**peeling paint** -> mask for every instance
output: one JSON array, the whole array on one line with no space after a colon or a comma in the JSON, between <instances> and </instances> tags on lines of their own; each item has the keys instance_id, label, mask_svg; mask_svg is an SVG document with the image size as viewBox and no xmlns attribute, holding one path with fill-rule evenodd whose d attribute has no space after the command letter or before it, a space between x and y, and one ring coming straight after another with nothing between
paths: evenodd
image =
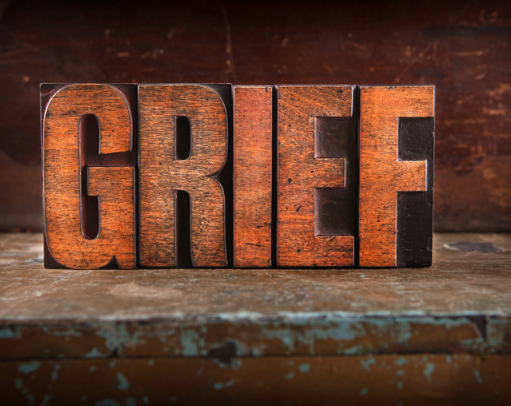
<instances>
[{"instance_id":1,"label":"peeling paint","mask_svg":"<svg viewBox=\"0 0 511 406\"><path fill-rule=\"evenodd\" d=\"M121 372L117 372L117 377L119 382L117 386L118 389L121 390L127 390L129 387L129 383L126 378Z\"/></svg>"},{"instance_id":2,"label":"peeling paint","mask_svg":"<svg viewBox=\"0 0 511 406\"><path fill-rule=\"evenodd\" d=\"M186 329L181 332L180 341L182 346L183 356L197 356L201 355L201 350L204 346L204 342L203 339L195 329Z\"/></svg>"},{"instance_id":3,"label":"peeling paint","mask_svg":"<svg viewBox=\"0 0 511 406\"><path fill-rule=\"evenodd\" d=\"M86 354L85 355L86 358L102 358L109 354L105 354L98 350L97 347L94 347L91 351Z\"/></svg>"},{"instance_id":4,"label":"peeling paint","mask_svg":"<svg viewBox=\"0 0 511 406\"><path fill-rule=\"evenodd\" d=\"M369 389L367 388L363 388L360 392L360 396L365 396L369 393Z\"/></svg>"},{"instance_id":5,"label":"peeling paint","mask_svg":"<svg viewBox=\"0 0 511 406\"><path fill-rule=\"evenodd\" d=\"M476 370L473 371L475 376L478 383L481 384L483 383L483 381L481 377L480 372Z\"/></svg>"},{"instance_id":6,"label":"peeling paint","mask_svg":"<svg viewBox=\"0 0 511 406\"><path fill-rule=\"evenodd\" d=\"M299 367L299 371L302 373L306 373L310 372L311 367L310 364L306 363L302 363Z\"/></svg>"},{"instance_id":7,"label":"peeling paint","mask_svg":"<svg viewBox=\"0 0 511 406\"><path fill-rule=\"evenodd\" d=\"M27 375L28 374L36 371L40 366L40 362L34 361L32 362L19 364L18 371L23 374Z\"/></svg>"},{"instance_id":8,"label":"peeling paint","mask_svg":"<svg viewBox=\"0 0 511 406\"><path fill-rule=\"evenodd\" d=\"M292 380L294 378L294 374L295 373L291 372L285 375L285 379L290 380Z\"/></svg>"},{"instance_id":9,"label":"peeling paint","mask_svg":"<svg viewBox=\"0 0 511 406\"><path fill-rule=\"evenodd\" d=\"M432 363L427 363L423 372L424 376L425 375L429 382L431 382L431 376L433 373L435 369L435 365Z\"/></svg>"},{"instance_id":10,"label":"peeling paint","mask_svg":"<svg viewBox=\"0 0 511 406\"><path fill-rule=\"evenodd\" d=\"M405 372L405 370L403 369L399 369L399 371L398 369L396 373L397 375L398 376L404 376Z\"/></svg>"},{"instance_id":11,"label":"peeling paint","mask_svg":"<svg viewBox=\"0 0 511 406\"><path fill-rule=\"evenodd\" d=\"M130 335L127 329L127 325L118 324L112 325L102 324L96 333L99 336L105 338L105 345L111 353L121 354L123 347L131 346L137 343L140 335L142 335L142 330L138 329L133 335Z\"/></svg>"},{"instance_id":12,"label":"peeling paint","mask_svg":"<svg viewBox=\"0 0 511 406\"><path fill-rule=\"evenodd\" d=\"M30 404L34 404L35 403L35 399L34 395L29 392L28 388L25 387L22 379L17 378L14 382L15 384L15 388L21 391L22 395L27 399Z\"/></svg>"},{"instance_id":13,"label":"peeling paint","mask_svg":"<svg viewBox=\"0 0 511 406\"><path fill-rule=\"evenodd\" d=\"M215 383L213 386L216 390L220 390L226 387L228 387L233 386L235 381L233 380L231 380L225 383Z\"/></svg>"},{"instance_id":14,"label":"peeling paint","mask_svg":"<svg viewBox=\"0 0 511 406\"><path fill-rule=\"evenodd\" d=\"M16 335L12 330L11 328L5 327L4 328L0 328L0 339L4 339L15 338L16 336Z\"/></svg>"},{"instance_id":15,"label":"peeling paint","mask_svg":"<svg viewBox=\"0 0 511 406\"><path fill-rule=\"evenodd\" d=\"M52 381L56 381L58 377L58 372L61 368L62 367L58 364L55 364L54 369L52 372L51 377L51 379Z\"/></svg>"},{"instance_id":16,"label":"peeling paint","mask_svg":"<svg viewBox=\"0 0 511 406\"><path fill-rule=\"evenodd\" d=\"M370 371L371 367L371 365L375 363L376 362L374 358L370 358L365 360L363 359L360 361L363 367L368 371Z\"/></svg>"},{"instance_id":17,"label":"peeling paint","mask_svg":"<svg viewBox=\"0 0 511 406\"><path fill-rule=\"evenodd\" d=\"M407 363L407 359L405 357L401 357L399 358L395 361L395 364L399 365L397 366L403 366Z\"/></svg>"}]
</instances>

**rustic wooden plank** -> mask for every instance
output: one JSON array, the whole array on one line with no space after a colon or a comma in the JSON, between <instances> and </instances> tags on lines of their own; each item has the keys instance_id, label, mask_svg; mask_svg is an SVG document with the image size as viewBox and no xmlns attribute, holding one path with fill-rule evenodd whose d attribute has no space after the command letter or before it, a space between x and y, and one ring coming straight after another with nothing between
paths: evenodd
<instances>
[{"instance_id":1,"label":"rustic wooden plank","mask_svg":"<svg viewBox=\"0 0 511 406\"><path fill-rule=\"evenodd\" d=\"M337 269L291 270L242 269L220 272L209 269L187 269L109 270L102 269L92 272L86 270L44 269L42 235L0 234L0 360L18 360L67 358L202 357L224 356L228 357L323 356L441 352L446 353L511 354L511 293L508 287L510 283L511 237L507 235L437 235L435 242L435 264L429 269L382 269L376 274L363 269L343 271Z\"/></svg>"},{"instance_id":2,"label":"rustic wooden plank","mask_svg":"<svg viewBox=\"0 0 511 406\"><path fill-rule=\"evenodd\" d=\"M134 86L117 87L97 84L76 84L56 88L50 96L43 93L43 127L44 221L46 241L48 251L45 260L47 266L63 265L70 268L93 269L109 266L117 266L121 268L134 268L136 264L135 233L135 168L131 167L134 155L129 153L133 148L133 125L127 92L135 90Z\"/></svg>"},{"instance_id":3,"label":"rustic wooden plank","mask_svg":"<svg viewBox=\"0 0 511 406\"><path fill-rule=\"evenodd\" d=\"M194 266L227 266L225 235L225 203L223 188L217 177L227 160L228 138L227 112L223 100L214 88L203 85L139 85L140 137L140 262L142 266L157 267L178 267L176 251L180 249L176 232L176 219L175 200L178 191L188 192L190 201L191 225L190 237L191 261ZM176 139L181 136L189 139L190 149L188 157L179 155ZM189 135L178 133L177 117L185 117L189 122Z\"/></svg>"},{"instance_id":4,"label":"rustic wooden plank","mask_svg":"<svg viewBox=\"0 0 511 406\"><path fill-rule=\"evenodd\" d=\"M2 397L9 405L42 404L169 404L296 405L327 404L338 405L352 404L369 405L379 404L450 405L454 404L473 405L507 405L511 394L507 373L511 368L511 356L495 356L432 354L417 354L405 356L396 355L382 356L377 355L344 357L299 357L206 359L195 358L186 359L66 360L19 362L0 362L0 378L3 382Z\"/></svg>"},{"instance_id":5,"label":"rustic wooden plank","mask_svg":"<svg viewBox=\"0 0 511 406\"><path fill-rule=\"evenodd\" d=\"M508 235L480 234L436 234L434 240L434 265L429 268L380 269L375 273L362 268L343 271L336 269L280 269L264 270L242 269L219 272L214 269L190 269L185 272L181 269L113 270L100 269L94 272L43 268L42 234L0 233L0 267L2 283L0 287L0 319L5 320L63 320L107 318L115 314L116 318L133 319L157 318L173 314L239 314L250 316L250 312L271 316L307 312L350 314L426 315L473 314L505 315L511 313L510 269L511 257L511 240Z\"/></svg>"},{"instance_id":6,"label":"rustic wooden plank","mask_svg":"<svg viewBox=\"0 0 511 406\"><path fill-rule=\"evenodd\" d=\"M54 359L59 358L89 358L106 359L114 357L125 358L148 357L225 357L324 356L344 356L378 354L440 353L457 354L469 353L488 354L511 354L511 316L473 314L469 316L454 313L447 315L440 314L392 315L351 314L331 312L289 312L284 315L243 314L234 312L206 316L195 313L186 315L166 314L158 318L121 318L116 316L115 320L7 320L0 320L0 360Z\"/></svg>"},{"instance_id":7,"label":"rustic wooden plank","mask_svg":"<svg viewBox=\"0 0 511 406\"><path fill-rule=\"evenodd\" d=\"M319 141L315 123L316 117L352 117L353 86L278 86L278 194L277 209L278 213L277 236L277 265L282 266L349 266L354 264L354 236L340 229L335 235L327 235L317 226L317 217L314 212L317 198L317 190L323 188L344 188L346 184L345 168L347 160L342 157L330 158L322 158L315 146ZM342 137L356 137L356 133L338 135ZM344 213L345 216L355 216L357 213Z\"/></svg>"},{"instance_id":8,"label":"rustic wooden plank","mask_svg":"<svg viewBox=\"0 0 511 406\"><path fill-rule=\"evenodd\" d=\"M233 172L234 194L234 267L271 267L272 244L271 238L272 190L272 103L273 86L233 86L234 124L234 168Z\"/></svg>"},{"instance_id":9,"label":"rustic wooden plank","mask_svg":"<svg viewBox=\"0 0 511 406\"><path fill-rule=\"evenodd\" d=\"M360 87L360 189L359 212L359 265L366 267L390 267L407 265L401 261L409 257L402 256L398 261L396 242L400 231L397 227L398 221L397 192L429 192L432 200L432 185L428 183L428 170L432 171L432 164L428 166L426 160L415 161L399 159L398 148L399 141L398 122L401 117L434 117L434 86L367 87ZM422 231L430 235L432 228L420 220L415 227L425 226ZM433 144L429 142L425 156L432 162ZM427 246L411 250L423 257L423 251L431 253ZM423 265L431 264L431 254L424 259L416 261ZM432 210L431 204L420 208ZM427 237L420 242L428 242ZM417 262L412 258L412 263Z\"/></svg>"}]
</instances>

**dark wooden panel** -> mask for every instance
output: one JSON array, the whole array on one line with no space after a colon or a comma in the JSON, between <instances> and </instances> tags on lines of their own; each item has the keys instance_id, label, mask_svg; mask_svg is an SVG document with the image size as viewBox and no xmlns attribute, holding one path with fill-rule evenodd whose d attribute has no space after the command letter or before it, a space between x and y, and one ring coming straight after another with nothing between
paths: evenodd
<instances>
[{"instance_id":1,"label":"dark wooden panel","mask_svg":"<svg viewBox=\"0 0 511 406\"><path fill-rule=\"evenodd\" d=\"M158 267L184 266L177 263L176 250L180 250L180 242L176 232L176 195L178 191L188 192L190 204L190 248L192 265L210 267L227 265L225 226L226 216L224 190L217 177L227 161L228 143L228 123L226 106L218 93L211 87L200 85L139 85L140 153L140 225L140 262L141 266ZM180 135L177 117L185 117L189 122L190 153L180 159L175 141Z\"/></svg>"},{"instance_id":2,"label":"dark wooden panel","mask_svg":"<svg viewBox=\"0 0 511 406\"><path fill-rule=\"evenodd\" d=\"M133 164L133 154L125 154L133 149L133 127L131 111L126 95L117 88L109 85L79 84L58 88L50 95L52 86L42 86L43 112L43 135L44 211L46 246L45 265L52 267L57 263L70 268L99 268L112 265L122 268L132 268L136 266L135 230L135 168L126 165ZM135 90L134 86L124 87L128 89ZM101 167L107 163L109 167Z\"/></svg>"},{"instance_id":3,"label":"dark wooden panel","mask_svg":"<svg viewBox=\"0 0 511 406\"><path fill-rule=\"evenodd\" d=\"M367 87L360 87L360 180L359 203L359 266L389 267L398 266L396 234L400 232L397 228L397 192L427 192L427 161L403 161L398 158L398 122L400 117L434 117L434 87L429 86ZM432 228L426 224L423 233L427 233L426 243ZM431 205L426 205L425 209L431 209ZM419 221L418 227L424 222ZM432 153L430 144L428 149Z\"/></svg>"},{"instance_id":4,"label":"dark wooden panel","mask_svg":"<svg viewBox=\"0 0 511 406\"><path fill-rule=\"evenodd\" d=\"M3 398L10 405L43 404L50 405L73 404L98 404L159 405L164 404L209 405L213 404L236 405L310 405L317 404L346 405L394 405L399 404L434 405L508 405L511 390L506 372L511 369L511 356L417 354L404 356L298 357L203 359L197 358L183 359L59 360L23 362L0 362L0 378L3 383Z\"/></svg>"},{"instance_id":5,"label":"dark wooden panel","mask_svg":"<svg viewBox=\"0 0 511 406\"><path fill-rule=\"evenodd\" d=\"M272 191L272 128L273 124L272 119L272 86L233 86L234 140L234 170L233 174L234 192L234 266L239 267L271 267L272 244L271 237Z\"/></svg>"},{"instance_id":6,"label":"dark wooden panel","mask_svg":"<svg viewBox=\"0 0 511 406\"><path fill-rule=\"evenodd\" d=\"M278 86L278 185L277 210L278 214L277 227L277 265L282 266L350 266L354 264L354 236L339 228L335 235L320 228L322 222L318 221L315 206L324 205L323 198L327 195L316 192L322 188L344 188L346 184L345 175L345 159L342 155L335 158L326 158L316 152L322 149L314 146L322 141L317 131L322 127L315 125L316 117L352 117L353 86ZM356 137L356 132L343 135L337 134L339 138ZM342 216L356 216L356 213L343 213ZM356 195L357 190L351 189L352 193Z\"/></svg>"},{"instance_id":7,"label":"dark wooden panel","mask_svg":"<svg viewBox=\"0 0 511 406\"><path fill-rule=\"evenodd\" d=\"M41 229L39 151L38 82L74 83L79 82L117 83L198 83L275 84L298 83L437 84L437 108L435 226L437 230L511 231L511 137L511 92L509 66L511 62L511 3L503 0L409 2L398 0L343 3L323 0L314 1L244 2L226 0L220 3L208 1L123 2L121 8L116 1L91 4L84 1L57 1L13 0L0 17L0 89L0 229L17 227Z\"/></svg>"}]
</instances>

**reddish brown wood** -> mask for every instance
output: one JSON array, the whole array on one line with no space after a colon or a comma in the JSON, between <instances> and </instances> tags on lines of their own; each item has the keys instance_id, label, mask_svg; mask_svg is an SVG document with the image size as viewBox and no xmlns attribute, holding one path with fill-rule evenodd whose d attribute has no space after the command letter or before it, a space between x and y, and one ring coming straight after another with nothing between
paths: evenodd
<instances>
[{"instance_id":1,"label":"reddish brown wood","mask_svg":"<svg viewBox=\"0 0 511 406\"><path fill-rule=\"evenodd\" d=\"M511 124L511 78L507 66L511 66L511 2L505 0L412 2L403 0L372 2L370 8L363 2L336 2L321 0L265 2L245 2L225 0L220 3L192 0L184 2L158 1L158 7L150 7L144 2L130 2L120 9L114 2L91 3L83 0L42 2L34 0L19 0L8 3L0 21L0 41L2 52L0 86L0 229L23 228L41 230L39 117L34 113L38 108L38 82L71 83L89 81L104 83L202 83L206 82L256 84L293 83L436 84L437 125L435 173L435 228L439 231L511 231Z\"/></svg>"},{"instance_id":2,"label":"reddish brown wood","mask_svg":"<svg viewBox=\"0 0 511 406\"><path fill-rule=\"evenodd\" d=\"M234 267L266 267L271 266L272 161L272 86L233 86L234 118L234 169L233 173L234 191Z\"/></svg>"},{"instance_id":3,"label":"reddish brown wood","mask_svg":"<svg viewBox=\"0 0 511 406\"><path fill-rule=\"evenodd\" d=\"M354 256L353 247L355 238L351 235L321 235L321 230L315 230L314 201L315 190L319 188L343 188L345 184L345 160L341 158L315 158L315 117L352 117L353 86L278 86L278 189L277 262L279 266L353 266Z\"/></svg>"},{"instance_id":4,"label":"reddish brown wood","mask_svg":"<svg viewBox=\"0 0 511 406\"><path fill-rule=\"evenodd\" d=\"M67 359L0 361L0 378L3 384L2 400L10 406L24 406L28 404L69 405L133 404L138 405L224 405L228 406L293 405L303 406L328 404L334 406L354 405L367 406L381 405L448 406L454 405L473 406L487 405L506 406L511 396L508 373L511 368L511 355L449 354L412 354L291 357L287 356L259 357L239 357L228 352L221 359L199 357L175 358Z\"/></svg>"},{"instance_id":5,"label":"reddish brown wood","mask_svg":"<svg viewBox=\"0 0 511 406\"><path fill-rule=\"evenodd\" d=\"M209 267L226 265L225 222L225 206L223 189L217 177L226 162L227 152L227 114L225 106L219 95L213 88L203 85L139 85L140 153L140 262L142 266L159 267L178 266L176 250L185 249L176 245L176 211L175 206L177 190L189 193L191 218L191 257L193 266ZM180 160L176 144L178 117L186 117L190 124L190 153L188 158Z\"/></svg>"},{"instance_id":6,"label":"reddish brown wood","mask_svg":"<svg viewBox=\"0 0 511 406\"><path fill-rule=\"evenodd\" d=\"M366 267L393 267L397 265L396 246L397 220L397 192L427 191L426 175L427 171L426 161L398 161L398 117L434 117L434 86L400 86L396 87L361 87L360 142L360 181L359 236L360 245L359 254L359 265Z\"/></svg>"},{"instance_id":7,"label":"reddish brown wood","mask_svg":"<svg viewBox=\"0 0 511 406\"><path fill-rule=\"evenodd\" d=\"M125 161L116 154L132 150L132 122L130 108L126 98L118 88L109 85L87 84L76 84L59 88L49 101L44 114L43 132L44 154L44 210L46 242L49 252L45 259L47 265L54 265L52 258L60 264L70 268L98 268L116 264L121 268L132 268L136 267L135 238L135 194L134 185L135 169L131 167L97 167L94 159L88 160L86 151L91 141L85 134L84 121L93 114L100 123L99 132L99 154L114 154L114 165ZM87 196L98 196L98 200L91 201ZM89 227L94 221L97 226Z\"/></svg>"}]
</instances>

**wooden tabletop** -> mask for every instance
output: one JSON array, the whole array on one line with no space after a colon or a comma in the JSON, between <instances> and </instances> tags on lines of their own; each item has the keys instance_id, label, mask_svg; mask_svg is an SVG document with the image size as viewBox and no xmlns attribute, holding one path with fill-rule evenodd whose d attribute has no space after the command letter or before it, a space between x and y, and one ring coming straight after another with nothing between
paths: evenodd
<instances>
[{"instance_id":1,"label":"wooden tabletop","mask_svg":"<svg viewBox=\"0 0 511 406\"><path fill-rule=\"evenodd\" d=\"M113 360L128 362L129 369L142 360L144 367L129 377L141 387L149 388L138 381L147 374L147 360L171 367L187 368L197 385L197 370L211 364L221 369L208 375L214 393L215 376L229 370L234 380L246 371L245 385L264 371L263 386L277 397L241 396L249 390L244 386L226 386L231 380L224 381L222 388L248 404L274 400L295 400L290 404L308 404L299 389L303 383L299 379L291 393L280 398L282 384L275 386L274 372L291 360L297 361L295 373L320 365L327 369L314 377L332 383L332 368L351 371L359 380L352 394L357 404L362 396L369 404L376 399L363 397L364 388L396 400L400 392L407 399L417 401L418 378L425 386L443 381L445 399L482 399L483 393L496 404L510 394L501 372L511 371L511 236L500 234L436 234L434 240L434 265L426 268L374 269L184 269L88 270L44 269L41 234L0 234L0 375L11 381L13 405L24 397L18 379L50 375L57 365L71 367L69 376L82 379L84 361L107 365ZM387 363L398 371L401 358L421 371L420 379L412 373L406 382L413 383L409 392L386 386L378 392L375 383L386 375ZM447 384L439 371L450 371L447 355L468 368L462 385ZM115 385L105 386L105 398L115 397L110 391L119 391L117 373L128 374L118 366L110 372ZM53 399L76 400L70 392L33 388L41 396L52 392ZM364 362L375 363L383 368L369 383L364 373ZM475 396L468 388L480 381L488 385L488 394L484 391ZM180 392L185 403L204 402L209 398L190 398ZM35 360L47 369L28 371ZM336 399L327 387L325 401ZM237 370L242 360L245 369ZM99 395L93 403L104 399Z\"/></svg>"}]
</instances>

